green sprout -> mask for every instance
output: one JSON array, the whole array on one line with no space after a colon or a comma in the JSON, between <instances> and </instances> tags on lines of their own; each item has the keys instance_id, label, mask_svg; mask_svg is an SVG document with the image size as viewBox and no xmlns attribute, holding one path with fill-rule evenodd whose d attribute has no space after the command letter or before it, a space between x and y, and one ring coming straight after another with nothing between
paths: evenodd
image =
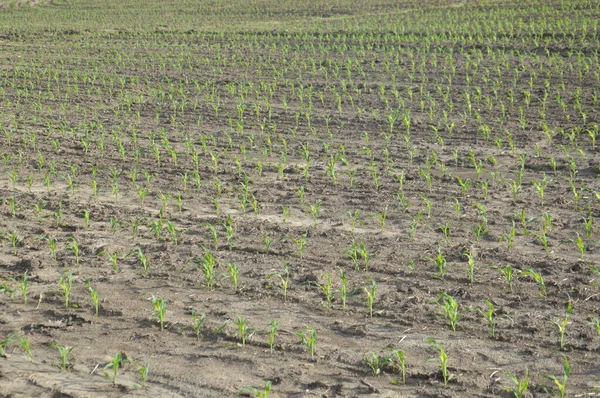
<instances>
[{"instance_id":1,"label":"green sprout","mask_svg":"<svg viewBox=\"0 0 600 398\"><path fill-rule=\"evenodd\" d=\"M228 270L230 277L234 290L237 290L239 285L239 266L236 264L232 263L228 263Z\"/></svg>"},{"instance_id":2,"label":"green sprout","mask_svg":"<svg viewBox=\"0 0 600 398\"><path fill-rule=\"evenodd\" d=\"M551 319L551 323L556 326L558 331L559 337L559 346L560 350L564 350L564 337L568 323L568 319L571 314L573 310L571 301L568 301L564 316L562 319Z\"/></svg>"},{"instance_id":3,"label":"green sprout","mask_svg":"<svg viewBox=\"0 0 600 398\"><path fill-rule=\"evenodd\" d=\"M438 301L435 303L442 309L443 313L438 315L445 317L449 323L453 331L456 331L457 322L459 317L458 303L454 297L443 292L438 295Z\"/></svg>"},{"instance_id":4,"label":"green sprout","mask_svg":"<svg viewBox=\"0 0 600 398\"><path fill-rule=\"evenodd\" d=\"M542 297L546 297L547 293L547 289L543 279L542 275L531 268L521 274L523 277L530 276L537 282L540 289L541 290L540 295Z\"/></svg>"},{"instance_id":5,"label":"green sprout","mask_svg":"<svg viewBox=\"0 0 600 398\"><path fill-rule=\"evenodd\" d=\"M506 390L510 391L514 394L515 398L523 398L525 393L528 389L529 385L529 371L526 367L525 374L523 378L519 378L515 375L506 371L505 374L513 383L513 387L506 387Z\"/></svg>"},{"instance_id":6,"label":"green sprout","mask_svg":"<svg viewBox=\"0 0 600 398\"><path fill-rule=\"evenodd\" d=\"M278 330L279 322L278 320L271 320L273 321L269 324L270 326L268 339L268 343L270 348L270 352L273 353L276 334Z\"/></svg>"},{"instance_id":7,"label":"green sprout","mask_svg":"<svg viewBox=\"0 0 600 398\"><path fill-rule=\"evenodd\" d=\"M56 344L52 344L50 348L56 348L59 352L60 357L60 361L61 361L59 366L62 370L66 370L69 366L69 357L74 347L70 347Z\"/></svg>"},{"instance_id":8,"label":"green sprout","mask_svg":"<svg viewBox=\"0 0 600 398\"><path fill-rule=\"evenodd\" d=\"M29 283L28 284L29 277L26 271L22 274L22 278L21 280L17 280L13 278L11 278L12 281L16 283L23 299L23 304L27 304L28 299Z\"/></svg>"},{"instance_id":9,"label":"green sprout","mask_svg":"<svg viewBox=\"0 0 600 398\"><path fill-rule=\"evenodd\" d=\"M110 378L113 385L115 385L119 367L123 367L124 363L128 361L121 352L117 352L113 357L108 364L103 367L103 372L106 377ZM108 371L112 368L112 372Z\"/></svg>"},{"instance_id":10,"label":"green sprout","mask_svg":"<svg viewBox=\"0 0 600 398\"><path fill-rule=\"evenodd\" d=\"M267 279L269 279L273 277L276 277L280 279L282 286L283 290L284 302L288 301L287 300L287 291L289 286L290 276L289 267L287 263L283 264L284 271L284 275L283 275L279 273L274 273L267 275Z\"/></svg>"},{"instance_id":11,"label":"green sprout","mask_svg":"<svg viewBox=\"0 0 600 398\"><path fill-rule=\"evenodd\" d=\"M151 317L156 317L160 325L160 330L163 331L164 329L164 319L166 311L167 301L163 298L159 298L153 295L152 295L151 299L152 305L154 310Z\"/></svg>"},{"instance_id":12,"label":"green sprout","mask_svg":"<svg viewBox=\"0 0 600 398\"><path fill-rule=\"evenodd\" d=\"M255 330L248 327L248 325L246 321L240 316L239 315L236 319L236 323L239 332L242 345L242 347L244 347L246 343L247 338L251 336L251 334L253 334Z\"/></svg>"},{"instance_id":13,"label":"green sprout","mask_svg":"<svg viewBox=\"0 0 600 398\"><path fill-rule=\"evenodd\" d=\"M63 296L65 303L65 308L69 308L69 302L70 292L72 288L73 280L73 276L71 271L66 270L62 272L59 278L59 283L61 288L63 292Z\"/></svg>"},{"instance_id":14,"label":"green sprout","mask_svg":"<svg viewBox=\"0 0 600 398\"><path fill-rule=\"evenodd\" d=\"M365 299L368 305L370 318L374 317L373 316L373 306L375 298L377 287L376 283L374 279L369 278L368 281L372 282L371 283L370 290L363 286L363 290L365 294Z\"/></svg>"},{"instance_id":15,"label":"green sprout","mask_svg":"<svg viewBox=\"0 0 600 398\"><path fill-rule=\"evenodd\" d=\"M203 326L206 316L204 312L198 316L196 309L193 309L191 313L192 319L191 327L195 334L197 339L199 339L201 330Z\"/></svg>"},{"instance_id":16,"label":"green sprout","mask_svg":"<svg viewBox=\"0 0 600 398\"><path fill-rule=\"evenodd\" d=\"M432 338L428 338L426 341L430 344L431 348L435 349L439 352L438 358L432 358L428 361L434 361L439 363L444 385L447 386L448 382L452 379L452 375L450 375L447 366L448 360L448 356L443 346L438 343Z\"/></svg>"},{"instance_id":17,"label":"green sprout","mask_svg":"<svg viewBox=\"0 0 600 398\"><path fill-rule=\"evenodd\" d=\"M297 332L296 334L300 339L302 344L306 347L310 354L312 359L314 359L316 341L317 337L317 333L314 329L306 326L303 330Z\"/></svg>"},{"instance_id":18,"label":"green sprout","mask_svg":"<svg viewBox=\"0 0 600 398\"><path fill-rule=\"evenodd\" d=\"M88 278L84 278L85 283L88 288L88 291L92 300L94 308L94 311L95 317L98 317L99 297L98 292L91 286L91 282Z\"/></svg>"},{"instance_id":19,"label":"green sprout","mask_svg":"<svg viewBox=\"0 0 600 398\"><path fill-rule=\"evenodd\" d=\"M566 385L571 371L569 362L567 357L563 353L563 375L562 380L555 376L549 375L543 377L553 381L557 387L558 393L558 398L564 398L566 395Z\"/></svg>"}]
</instances>

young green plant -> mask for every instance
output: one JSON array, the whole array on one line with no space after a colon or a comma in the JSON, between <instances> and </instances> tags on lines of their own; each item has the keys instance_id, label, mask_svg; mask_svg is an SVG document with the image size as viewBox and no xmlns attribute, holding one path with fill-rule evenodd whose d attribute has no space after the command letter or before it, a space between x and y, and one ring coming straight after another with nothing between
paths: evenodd
<instances>
[{"instance_id":1,"label":"young green plant","mask_svg":"<svg viewBox=\"0 0 600 398\"><path fill-rule=\"evenodd\" d=\"M433 349L437 350L439 354L437 358L431 358L427 361L434 361L439 363L444 385L447 386L448 382L452 379L452 375L450 375L447 367L448 361L448 356L443 346L438 343L432 338L427 338L426 342L427 341Z\"/></svg>"},{"instance_id":2,"label":"young green plant","mask_svg":"<svg viewBox=\"0 0 600 398\"><path fill-rule=\"evenodd\" d=\"M62 272L59 278L59 284L63 292L63 296L65 303L65 308L69 308L69 300L73 282L73 275L70 270L66 270Z\"/></svg>"},{"instance_id":3,"label":"young green plant","mask_svg":"<svg viewBox=\"0 0 600 398\"><path fill-rule=\"evenodd\" d=\"M529 371L526 367L525 371L525 375L521 378L509 372L503 373L512 381L513 385L512 387L507 387L506 390L511 391L515 398L524 398L529 386Z\"/></svg>"},{"instance_id":4,"label":"young green plant","mask_svg":"<svg viewBox=\"0 0 600 398\"><path fill-rule=\"evenodd\" d=\"M365 293L365 297L364 298L367 303L369 310L369 315L371 319L373 316L373 306L375 298L377 287L376 283L374 279L369 278L367 281L370 281L371 285L369 289L365 287L363 287L363 292Z\"/></svg>"},{"instance_id":5,"label":"young green plant","mask_svg":"<svg viewBox=\"0 0 600 398\"><path fill-rule=\"evenodd\" d=\"M284 273L283 275L279 273L274 273L267 275L267 279L269 279L273 277L276 277L280 279L282 286L283 290L284 302L288 301L287 300L287 292L289 285L290 280L290 276L289 267L287 263L283 264Z\"/></svg>"},{"instance_id":6,"label":"young green plant","mask_svg":"<svg viewBox=\"0 0 600 398\"><path fill-rule=\"evenodd\" d=\"M128 360L125 358L121 352L117 352L112 358L103 368L103 372L106 377L110 378L113 385L116 385L116 380L118 373L119 368L123 366ZM113 370L110 373L109 370Z\"/></svg>"},{"instance_id":7,"label":"young green plant","mask_svg":"<svg viewBox=\"0 0 600 398\"><path fill-rule=\"evenodd\" d=\"M558 394L556 395L560 398L565 398L566 394L566 385L571 371L569 362L567 357L563 353L563 375L562 380L552 375L547 375L543 377L551 380L555 383L557 390Z\"/></svg>"},{"instance_id":8,"label":"young green plant","mask_svg":"<svg viewBox=\"0 0 600 398\"><path fill-rule=\"evenodd\" d=\"M562 350L564 349L564 338L566 330L568 323L569 317L572 313L573 309L571 301L568 301L564 316L562 319L551 319L551 323L556 326L559 337L559 349Z\"/></svg>"},{"instance_id":9,"label":"young green plant","mask_svg":"<svg viewBox=\"0 0 600 398\"><path fill-rule=\"evenodd\" d=\"M306 347L310 354L312 359L314 359L316 342L317 337L317 333L315 329L306 326L303 330L297 332L296 334L300 339L302 344Z\"/></svg>"},{"instance_id":10,"label":"young green plant","mask_svg":"<svg viewBox=\"0 0 600 398\"><path fill-rule=\"evenodd\" d=\"M163 331L164 329L164 320L166 312L167 300L163 298L159 298L153 295L152 295L151 299L152 305L154 310L151 317L155 317L158 321L160 325L160 330Z\"/></svg>"}]
</instances>

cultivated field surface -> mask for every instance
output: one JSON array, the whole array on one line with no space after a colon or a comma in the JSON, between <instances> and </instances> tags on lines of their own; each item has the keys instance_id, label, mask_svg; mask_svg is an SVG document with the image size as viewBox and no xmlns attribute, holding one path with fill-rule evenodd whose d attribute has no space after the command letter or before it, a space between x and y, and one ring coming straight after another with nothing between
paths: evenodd
<instances>
[{"instance_id":1,"label":"cultivated field surface","mask_svg":"<svg viewBox=\"0 0 600 398\"><path fill-rule=\"evenodd\" d=\"M254 0L202 1L43 0L37 1L0 1L0 397L428 397L584 397L600 395L600 36L600 3L594 0L436 1L378 0Z\"/></svg>"}]
</instances>

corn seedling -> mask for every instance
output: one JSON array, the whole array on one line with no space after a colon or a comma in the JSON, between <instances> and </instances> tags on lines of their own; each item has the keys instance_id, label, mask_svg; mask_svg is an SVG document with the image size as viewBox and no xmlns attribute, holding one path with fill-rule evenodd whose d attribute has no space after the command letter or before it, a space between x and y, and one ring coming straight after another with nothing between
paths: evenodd
<instances>
[{"instance_id":1,"label":"corn seedling","mask_svg":"<svg viewBox=\"0 0 600 398\"><path fill-rule=\"evenodd\" d=\"M52 238L42 238L48 242L48 245L50 250L50 254L51 254L53 260L56 261L56 252L57 248L56 244L56 240Z\"/></svg>"},{"instance_id":2,"label":"corn seedling","mask_svg":"<svg viewBox=\"0 0 600 398\"><path fill-rule=\"evenodd\" d=\"M273 241L268 234L265 234L263 237L262 242L264 243L265 247L265 253L267 253L268 254L270 247L273 242Z\"/></svg>"},{"instance_id":3,"label":"corn seedling","mask_svg":"<svg viewBox=\"0 0 600 398\"><path fill-rule=\"evenodd\" d=\"M311 356L311 359L314 359L316 341L317 337L317 333L314 329L306 326L303 330L297 332L296 335L300 338L301 342L306 348L309 352Z\"/></svg>"},{"instance_id":4,"label":"corn seedling","mask_svg":"<svg viewBox=\"0 0 600 398\"><path fill-rule=\"evenodd\" d=\"M114 234L120 227L120 222L116 218L111 216L109 219L110 228L110 232Z\"/></svg>"},{"instance_id":5,"label":"corn seedling","mask_svg":"<svg viewBox=\"0 0 600 398\"><path fill-rule=\"evenodd\" d=\"M76 260L76 263L79 263L80 259L80 249L79 244L76 238L71 236L67 238L67 240L71 249Z\"/></svg>"},{"instance_id":6,"label":"corn seedling","mask_svg":"<svg viewBox=\"0 0 600 398\"><path fill-rule=\"evenodd\" d=\"M507 250L509 250L513 247L514 243L514 238L516 234L516 228L515 223L516 222L512 221L512 226L511 230L500 238L501 241L506 241L507 246Z\"/></svg>"},{"instance_id":7,"label":"corn seedling","mask_svg":"<svg viewBox=\"0 0 600 398\"><path fill-rule=\"evenodd\" d=\"M451 227L449 222L444 223L446 224L438 224L438 226L440 229L444 237L444 239L447 245L449 242L451 230Z\"/></svg>"},{"instance_id":8,"label":"corn seedling","mask_svg":"<svg viewBox=\"0 0 600 398\"><path fill-rule=\"evenodd\" d=\"M323 294L326 300L327 304L327 309L330 310L332 305L333 298L336 291L336 290L333 289L332 283L330 275L326 274L324 274L324 278L326 282L320 284L316 281L315 283L319 288Z\"/></svg>"},{"instance_id":9,"label":"corn seedling","mask_svg":"<svg viewBox=\"0 0 600 398\"><path fill-rule=\"evenodd\" d=\"M585 327L590 326L595 328L599 336L600 334L600 318L596 317L594 317L591 322L587 323Z\"/></svg>"},{"instance_id":10,"label":"corn seedling","mask_svg":"<svg viewBox=\"0 0 600 398\"><path fill-rule=\"evenodd\" d=\"M582 260L583 261L585 253L586 253L587 249L587 247L580 234L578 232L577 234L577 238L573 240L580 253L580 260Z\"/></svg>"},{"instance_id":11,"label":"corn seedling","mask_svg":"<svg viewBox=\"0 0 600 398\"><path fill-rule=\"evenodd\" d=\"M265 385L265 387L261 390L258 389L254 387L247 387L242 390L241 393L248 391L254 393L256 398L267 398L270 394L272 386L272 381L268 380Z\"/></svg>"},{"instance_id":12,"label":"corn seedling","mask_svg":"<svg viewBox=\"0 0 600 398\"><path fill-rule=\"evenodd\" d=\"M357 271L361 270L360 269L359 264L359 260L358 255L359 257L358 250L358 246L354 240L353 239L351 247L347 248L343 251L343 255L344 254L351 259Z\"/></svg>"},{"instance_id":13,"label":"corn seedling","mask_svg":"<svg viewBox=\"0 0 600 398\"><path fill-rule=\"evenodd\" d=\"M466 196L471 185L471 181L470 179L466 179L464 180L460 177L457 176L457 182L459 183L463 197Z\"/></svg>"},{"instance_id":14,"label":"corn seedling","mask_svg":"<svg viewBox=\"0 0 600 398\"><path fill-rule=\"evenodd\" d=\"M363 287L363 291L365 294L364 298L368 305L370 318L374 317L373 316L373 306L375 298L377 287L376 283L374 279L369 279L367 280L371 282L371 286L368 290L366 287Z\"/></svg>"},{"instance_id":15,"label":"corn seedling","mask_svg":"<svg viewBox=\"0 0 600 398\"><path fill-rule=\"evenodd\" d=\"M0 357L6 358L7 357L6 352L8 345L18 341L18 340L15 333L10 333L4 340L0 340Z\"/></svg>"},{"instance_id":16,"label":"corn seedling","mask_svg":"<svg viewBox=\"0 0 600 398\"><path fill-rule=\"evenodd\" d=\"M303 258L303 253L306 247L307 233L305 233L298 237L296 237L292 236L291 238L294 242L296 245L298 249L298 254L300 258Z\"/></svg>"},{"instance_id":17,"label":"corn seedling","mask_svg":"<svg viewBox=\"0 0 600 398\"><path fill-rule=\"evenodd\" d=\"M272 320L270 324L269 334L268 339L268 343L270 348L270 352L273 353L276 334L278 330L279 322L278 320Z\"/></svg>"},{"instance_id":18,"label":"corn seedling","mask_svg":"<svg viewBox=\"0 0 600 398\"><path fill-rule=\"evenodd\" d=\"M364 271L368 271L371 258L371 257L363 241L361 241L356 247L356 253L362 258L364 266Z\"/></svg>"},{"instance_id":19,"label":"corn seedling","mask_svg":"<svg viewBox=\"0 0 600 398\"><path fill-rule=\"evenodd\" d=\"M90 211L86 209L84 209L83 212L84 225L84 229L86 229L89 227L90 215Z\"/></svg>"},{"instance_id":20,"label":"corn seedling","mask_svg":"<svg viewBox=\"0 0 600 398\"><path fill-rule=\"evenodd\" d=\"M296 193L299 199L300 203L300 204L304 204L304 198L305 190L305 186L299 186L301 187L297 189Z\"/></svg>"},{"instance_id":21,"label":"corn seedling","mask_svg":"<svg viewBox=\"0 0 600 398\"><path fill-rule=\"evenodd\" d=\"M594 220L592 215L590 211L590 213L589 218L586 219L585 217L583 218L584 228L586 236L586 237L590 238L593 234L593 222Z\"/></svg>"},{"instance_id":22,"label":"corn seedling","mask_svg":"<svg viewBox=\"0 0 600 398\"><path fill-rule=\"evenodd\" d=\"M113 252L108 254L107 255L110 261L114 273L117 273L118 271L119 265L118 263L119 257L117 252Z\"/></svg>"},{"instance_id":23,"label":"corn seedling","mask_svg":"<svg viewBox=\"0 0 600 398\"><path fill-rule=\"evenodd\" d=\"M177 245L181 234L181 230L176 229L176 228L173 222L169 220L169 221L166 222L166 227L167 231L171 234L172 242L173 240L174 245Z\"/></svg>"},{"instance_id":24,"label":"corn seedling","mask_svg":"<svg viewBox=\"0 0 600 398\"><path fill-rule=\"evenodd\" d=\"M160 218L150 222L150 228L152 233L156 239L160 239L161 233L164 227L163 220Z\"/></svg>"},{"instance_id":25,"label":"corn seedling","mask_svg":"<svg viewBox=\"0 0 600 398\"><path fill-rule=\"evenodd\" d=\"M16 217L18 209L17 201L16 201L15 197L12 197L7 200L9 207L11 211L11 215L14 219Z\"/></svg>"},{"instance_id":26,"label":"corn seedling","mask_svg":"<svg viewBox=\"0 0 600 398\"><path fill-rule=\"evenodd\" d=\"M23 352L24 352L28 355L30 362L33 362L33 355L29 341L25 336L20 336L17 341L20 345Z\"/></svg>"},{"instance_id":27,"label":"corn seedling","mask_svg":"<svg viewBox=\"0 0 600 398\"><path fill-rule=\"evenodd\" d=\"M556 326L559 337L559 349L562 350L564 349L564 338L568 321L569 316L571 315L573 310L572 306L571 301L569 301L563 318L561 319L551 319L551 323Z\"/></svg>"},{"instance_id":28,"label":"corn seedling","mask_svg":"<svg viewBox=\"0 0 600 398\"><path fill-rule=\"evenodd\" d=\"M568 379L570 376L570 365L567 357L563 353L563 375L562 380L552 375L547 375L543 377L551 380L555 383L557 390L557 396L560 398L564 398L566 395L566 386Z\"/></svg>"},{"instance_id":29,"label":"corn seedling","mask_svg":"<svg viewBox=\"0 0 600 398\"><path fill-rule=\"evenodd\" d=\"M22 279L20 280L14 279L16 278L11 278L11 280L17 284L17 287L20 292L22 297L23 297L23 303L27 305L28 299L29 283L28 281L29 277L26 271L22 275Z\"/></svg>"},{"instance_id":30,"label":"corn seedling","mask_svg":"<svg viewBox=\"0 0 600 398\"><path fill-rule=\"evenodd\" d=\"M402 378L401 380L402 384L406 384L406 361L404 352L398 349L388 348L390 354L386 358L388 362L394 371L396 365L396 361L398 362L399 370Z\"/></svg>"},{"instance_id":31,"label":"corn seedling","mask_svg":"<svg viewBox=\"0 0 600 398\"><path fill-rule=\"evenodd\" d=\"M163 298L159 298L153 295L152 295L151 299L152 305L154 310L151 316L156 318L160 325L160 330L163 331L164 329L164 319L166 311L167 301Z\"/></svg>"},{"instance_id":32,"label":"corn seedling","mask_svg":"<svg viewBox=\"0 0 600 398\"><path fill-rule=\"evenodd\" d=\"M348 285L347 278L346 274L343 269L340 269L341 288L340 291L341 298L342 304L342 310L345 311L346 309L346 305L348 289Z\"/></svg>"},{"instance_id":33,"label":"corn seedling","mask_svg":"<svg viewBox=\"0 0 600 398\"><path fill-rule=\"evenodd\" d=\"M143 389L145 388L150 369L150 360L147 360L145 364L146 365L137 365L137 369L140 375L141 379L141 388Z\"/></svg>"},{"instance_id":34,"label":"corn seedling","mask_svg":"<svg viewBox=\"0 0 600 398\"><path fill-rule=\"evenodd\" d=\"M52 344L50 348L55 348L58 350L60 357L60 363L59 367L63 370L66 370L69 366L69 357L74 347L70 347L56 344Z\"/></svg>"},{"instance_id":35,"label":"corn seedling","mask_svg":"<svg viewBox=\"0 0 600 398\"><path fill-rule=\"evenodd\" d=\"M62 272L59 278L59 283L61 288L63 292L63 296L65 303L65 308L68 308L69 306L70 290L71 292L73 281L73 276L71 271L66 270Z\"/></svg>"},{"instance_id":36,"label":"corn seedling","mask_svg":"<svg viewBox=\"0 0 600 398\"><path fill-rule=\"evenodd\" d=\"M440 279L444 279L447 267L447 261L439 246L438 247L436 256L433 258L429 258L434 262L436 267L439 273L435 276Z\"/></svg>"},{"instance_id":37,"label":"corn seedling","mask_svg":"<svg viewBox=\"0 0 600 398\"><path fill-rule=\"evenodd\" d=\"M141 223L144 219L143 217L137 217L137 218L130 220L131 224L132 237L135 238L137 237L138 230Z\"/></svg>"},{"instance_id":38,"label":"corn seedling","mask_svg":"<svg viewBox=\"0 0 600 398\"><path fill-rule=\"evenodd\" d=\"M120 351L113 356L109 363L103 367L103 372L106 377L110 378L113 385L116 385L116 380L118 373L119 368L122 367L127 360ZM113 370L110 373L109 370Z\"/></svg>"},{"instance_id":39,"label":"corn seedling","mask_svg":"<svg viewBox=\"0 0 600 398\"><path fill-rule=\"evenodd\" d=\"M117 182L113 182L111 186L112 188L112 192L115 199L115 203L119 202L118 201L118 197L119 189L118 184Z\"/></svg>"},{"instance_id":40,"label":"corn seedling","mask_svg":"<svg viewBox=\"0 0 600 398\"><path fill-rule=\"evenodd\" d=\"M141 264L143 269L142 274L143 276L147 276L148 270L150 266L150 262L146 256L143 252L141 248L138 248L137 255L137 257Z\"/></svg>"},{"instance_id":41,"label":"corn seedling","mask_svg":"<svg viewBox=\"0 0 600 398\"><path fill-rule=\"evenodd\" d=\"M210 235L213 242L213 245L215 250L218 250L218 233L217 229L214 225L207 223L205 225L209 230Z\"/></svg>"},{"instance_id":42,"label":"corn seedling","mask_svg":"<svg viewBox=\"0 0 600 398\"><path fill-rule=\"evenodd\" d=\"M252 200L250 203L252 207L253 211L256 217L259 213L259 204L255 196L253 194L252 196Z\"/></svg>"},{"instance_id":43,"label":"corn seedling","mask_svg":"<svg viewBox=\"0 0 600 398\"><path fill-rule=\"evenodd\" d=\"M282 221L284 224L286 223L288 218L289 218L290 212L289 206L283 206L282 204L281 208L282 212Z\"/></svg>"},{"instance_id":44,"label":"corn seedling","mask_svg":"<svg viewBox=\"0 0 600 398\"><path fill-rule=\"evenodd\" d=\"M287 298L287 292L289 284L290 279L290 275L289 268L287 263L284 263L283 266L285 274L283 275L278 273L274 273L267 275L267 279L270 279L272 277L276 277L280 279L282 286L283 290L284 302L286 302Z\"/></svg>"},{"instance_id":45,"label":"corn seedling","mask_svg":"<svg viewBox=\"0 0 600 398\"><path fill-rule=\"evenodd\" d=\"M194 260L200 264L202 268L198 267L202 272L208 288L213 289L215 282L216 277L215 273L216 261L211 251L205 250L204 256L200 257L195 257Z\"/></svg>"},{"instance_id":46,"label":"corn seedling","mask_svg":"<svg viewBox=\"0 0 600 398\"><path fill-rule=\"evenodd\" d=\"M38 205L34 205L34 209L36 214L36 217L39 222L41 215L41 214L45 207L47 203L47 201L42 201L42 203Z\"/></svg>"},{"instance_id":47,"label":"corn seedling","mask_svg":"<svg viewBox=\"0 0 600 398\"><path fill-rule=\"evenodd\" d=\"M487 310L484 310L480 308L475 309L483 315L485 319L488 323L489 333L490 337L495 337L495 333L496 319L495 312L493 304L490 300L484 300L487 305Z\"/></svg>"},{"instance_id":48,"label":"corn seedling","mask_svg":"<svg viewBox=\"0 0 600 398\"><path fill-rule=\"evenodd\" d=\"M245 320L240 316L239 315L236 319L236 323L239 332L242 345L242 347L245 347L245 345L247 338L253 334L255 330L248 327L248 326Z\"/></svg>"},{"instance_id":49,"label":"corn seedling","mask_svg":"<svg viewBox=\"0 0 600 398\"><path fill-rule=\"evenodd\" d=\"M233 249L232 248L232 243L234 235L234 230L233 226L227 223L222 224L225 230L226 234L226 238L229 250ZM214 244L218 247L218 242Z\"/></svg>"},{"instance_id":50,"label":"corn seedling","mask_svg":"<svg viewBox=\"0 0 600 398\"><path fill-rule=\"evenodd\" d=\"M427 218L431 218L431 214L432 200L428 198L421 194L420 195L420 196L423 200L426 208L427 210Z\"/></svg>"},{"instance_id":51,"label":"corn seedling","mask_svg":"<svg viewBox=\"0 0 600 398\"><path fill-rule=\"evenodd\" d=\"M513 279L514 271L512 267L513 266L508 265L505 267L500 267L492 265L490 267L498 270L498 271L505 279L509 287L510 292L513 292Z\"/></svg>"},{"instance_id":52,"label":"corn seedling","mask_svg":"<svg viewBox=\"0 0 600 398\"><path fill-rule=\"evenodd\" d=\"M386 208L382 211L374 214L376 215L377 220L382 232L384 231L384 228L387 217L387 205Z\"/></svg>"},{"instance_id":53,"label":"corn seedling","mask_svg":"<svg viewBox=\"0 0 600 398\"><path fill-rule=\"evenodd\" d=\"M474 284L474 275L475 261L475 257L471 251L467 250L463 251L463 256L467 258L467 263L468 277L470 284Z\"/></svg>"},{"instance_id":54,"label":"corn seedling","mask_svg":"<svg viewBox=\"0 0 600 398\"><path fill-rule=\"evenodd\" d=\"M310 211L313 218L314 224L316 227L318 220L318 218L322 202L321 200L318 200L314 203L316 204L310 204Z\"/></svg>"},{"instance_id":55,"label":"corn seedling","mask_svg":"<svg viewBox=\"0 0 600 398\"><path fill-rule=\"evenodd\" d=\"M527 392L529 385L529 371L526 367L525 374L523 378L519 378L515 375L511 373L507 372L503 373L513 382L513 386L509 387L506 387L506 390L512 392L515 398L524 398L526 392Z\"/></svg>"},{"instance_id":56,"label":"corn seedling","mask_svg":"<svg viewBox=\"0 0 600 398\"><path fill-rule=\"evenodd\" d=\"M541 181L535 180L532 182L537 191L540 198L541 204L543 207L544 205L544 198L545 190L549 182L549 181L546 175L544 175L544 177Z\"/></svg>"},{"instance_id":57,"label":"corn seedling","mask_svg":"<svg viewBox=\"0 0 600 398\"><path fill-rule=\"evenodd\" d=\"M396 197L399 203L401 211L405 213L408 209L412 203L412 201L408 200L403 192L398 191L396 194Z\"/></svg>"},{"instance_id":58,"label":"corn seedling","mask_svg":"<svg viewBox=\"0 0 600 398\"><path fill-rule=\"evenodd\" d=\"M192 317L192 322L190 326L195 334L197 339L199 339L201 330L203 326L206 316L204 312L198 316L196 309L192 309L191 315Z\"/></svg>"},{"instance_id":59,"label":"corn seedling","mask_svg":"<svg viewBox=\"0 0 600 398\"><path fill-rule=\"evenodd\" d=\"M366 354L364 360L365 364L366 363L376 376L380 375L382 369L386 362L386 358L377 354L373 352L369 352L371 353Z\"/></svg>"},{"instance_id":60,"label":"corn seedling","mask_svg":"<svg viewBox=\"0 0 600 398\"><path fill-rule=\"evenodd\" d=\"M91 282L88 278L84 278L84 280L93 303L94 309L94 313L95 317L98 317L99 301L99 296L97 291L91 286Z\"/></svg>"},{"instance_id":61,"label":"corn seedling","mask_svg":"<svg viewBox=\"0 0 600 398\"><path fill-rule=\"evenodd\" d=\"M521 274L523 277L530 276L537 282L540 289L541 290L540 295L542 297L546 297L547 293L547 289L543 279L542 275L531 268Z\"/></svg>"},{"instance_id":62,"label":"corn seedling","mask_svg":"<svg viewBox=\"0 0 600 398\"><path fill-rule=\"evenodd\" d=\"M431 358L427 361L433 361L439 363L444 385L447 386L448 382L452 379L452 375L450 375L447 367L448 359L447 353L445 351L444 347L431 338L429 338L426 340L430 345L431 347L439 352L438 358Z\"/></svg>"},{"instance_id":63,"label":"corn seedling","mask_svg":"<svg viewBox=\"0 0 600 398\"><path fill-rule=\"evenodd\" d=\"M140 201L140 204L143 205L146 197L148 195L149 191L147 188L145 188L138 186L136 189L136 191Z\"/></svg>"},{"instance_id":64,"label":"corn seedling","mask_svg":"<svg viewBox=\"0 0 600 398\"><path fill-rule=\"evenodd\" d=\"M483 221L482 221L474 227L473 230L475 237L477 243L480 243L481 239L488 233L487 222Z\"/></svg>"},{"instance_id":65,"label":"corn seedling","mask_svg":"<svg viewBox=\"0 0 600 398\"><path fill-rule=\"evenodd\" d=\"M445 317L451 327L453 331L456 331L457 322L459 317L458 303L454 297L449 295L445 293L440 293L438 296L438 301L435 302L440 308L443 312L443 314L438 314L438 316Z\"/></svg>"},{"instance_id":66,"label":"corn seedling","mask_svg":"<svg viewBox=\"0 0 600 398\"><path fill-rule=\"evenodd\" d=\"M178 194L175 198L176 203L178 210L179 213L181 213L183 208L183 198L181 194ZM221 215L220 214L219 209L217 209L217 216ZM218 206L218 203L217 204Z\"/></svg>"},{"instance_id":67,"label":"corn seedling","mask_svg":"<svg viewBox=\"0 0 600 398\"><path fill-rule=\"evenodd\" d=\"M237 291L239 284L239 267L237 264L233 263L228 263L228 270L230 278L231 281L235 291L236 289Z\"/></svg>"},{"instance_id":68,"label":"corn seedling","mask_svg":"<svg viewBox=\"0 0 600 398\"><path fill-rule=\"evenodd\" d=\"M13 231L11 234L5 234L7 233L1 234L10 242L12 249L12 254L17 255L18 249L18 247L22 246L23 242L23 238Z\"/></svg>"},{"instance_id":69,"label":"corn seedling","mask_svg":"<svg viewBox=\"0 0 600 398\"><path fill-rule=\"evenodd\" d=\"M539 234L535 234L534 232L534 236L539 240L543 247L546 251L548 250L549 242L547 236L545 232L545 228L542 228L542 229Z\"/></svg>"}]
</instances>

